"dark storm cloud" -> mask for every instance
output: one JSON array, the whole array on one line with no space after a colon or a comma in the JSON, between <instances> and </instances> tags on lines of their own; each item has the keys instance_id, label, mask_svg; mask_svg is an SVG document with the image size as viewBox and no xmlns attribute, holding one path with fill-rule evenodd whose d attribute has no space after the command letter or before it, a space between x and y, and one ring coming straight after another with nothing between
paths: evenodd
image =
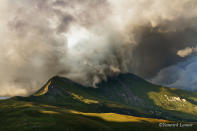
<instances>
[{"instance_id":1,"label":"dark storm cloud","mask_svg":"<svg viewBox=\"0 0 197 131\"><path fill-rule=\"evenodd\" d=\"M185 29L182 30L176 29L176 31L164 32L166 31L162 32L159 27L150 27L152 26L140 27L142 28L139 32L139 34L137 30L136 36L140 36L140 38L137 38L138 43L135 48L133 52L133 59L135 59L135 63L133 68L132 66L134 72L135 72L143 77L148 78L153 77L159 71L163 68L177 63L186 60L186 58L181 58L181 57L177 55L177 50L178 51L187 47L191 47L197 44L197 40L196 38L197 34L196 28L192 28L189 24L183 23L183 26ZM178 22L179 21L174 21L174 23Z\"/></svg>"},{"instance_id":2,"label":"dark storm cloud","mask_svg":"<svg viewBox=\"0 0 197 131\"><path fill-rule=\"evenodd\" d=\"M177 66L178 63L194 56L197 42L197 15L196 0L142 0L138 1L132 0L45 0L0 0L0 37L1 41L0 46L0 72L0 96L27 95L37 90L50 78L56 75L60 75L68 78L85 85L93 86L100 81L112 75L122 72L129 72L134 73L148 79L150 79L159 72L173 65ZM161 83L159 75L158 79L154 77L153 82ZM171 70L160 74L171 74L175 70ZM181 72L177 72L177 76ZM162 81L167 81L162 78Z\"/></svg>"}]
</instances>

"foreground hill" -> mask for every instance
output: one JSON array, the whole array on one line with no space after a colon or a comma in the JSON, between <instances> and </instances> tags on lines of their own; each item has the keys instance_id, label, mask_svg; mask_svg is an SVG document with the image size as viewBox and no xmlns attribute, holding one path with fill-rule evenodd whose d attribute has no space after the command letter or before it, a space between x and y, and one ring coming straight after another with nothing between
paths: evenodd
<instances>
[{"instance_id":1,"label":"foreground hill","mask_svg":"<svg viewBox=\"0 0 197 131\"><path fill-rule=\"evenodd\" d=\"M136 130L144 129L157 130L192 130L197 129L195 124L197 121L197 93L188 92L176 89L168 88L154 85L132 74L121 74L117 76L109 78L108 81L103 81L96 86L99 88L86 87L73 82L65 78L55 77L49 80L46 85L33 95L28 97L16 97L6 100L0 102L0 114L2 119L0 121L0 130L61 130L71 131L74 130L80 131L81 130ZM158 123L170 122L175 121L193 122L193 127L183 128L162 128L158 126Z\"/></svg>"}]
</instances>

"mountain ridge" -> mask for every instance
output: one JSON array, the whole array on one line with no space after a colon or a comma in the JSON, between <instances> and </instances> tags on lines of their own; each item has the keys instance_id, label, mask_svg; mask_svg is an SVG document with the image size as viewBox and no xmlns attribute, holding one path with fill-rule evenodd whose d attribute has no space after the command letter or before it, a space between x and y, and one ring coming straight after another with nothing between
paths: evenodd
<instances>
[{"instance_id":1,"label":"mountain ridge","mask_svg":"<svg viewBox=\"0 0 197 131\"><path fill-rule=\"evenodd\" d=\"M148 117L159 118L171 120L187 120L196 121L197 119L196 94L191 92L186 92L182 90L163 87L152 84L133 74L128 73L126 74L121 74L115 77L111 77L106 81L102 81L101 83L97 84L98 88L87 87L74 82L66 78L54 77L48 81L46 85L33 95L27 98L22 98L23 100L32 101L49 104L61 106L69 106L70 108L74 108L80 111L91 112L111 112L129 115ZM192 97L188 97L186 96L192 93L195 99L192 99ZM188 117L182 117L181 115L186 116ZM91 109L86 109L86 107L89 108ZM185 107L182 105L186 105Z\"/></svg>"},{"instance_id":2,"label":"mountain ridge","mask_svg":"<svg viewBox=\"0 0 197 131\"><path fill-rule=\"evenodd\" d=\"M7 100L1 101L0 114L2 117L11 121L18 118L15 116L22 115L26 119L34 124L38 121L38 125L43 129L47 129L53 125L52 123L47 124L42 122L48 121L51 122L63 121L65 123L59 123L57 128L61 130L65 130L69 128L71 130L98 130L120 130L122 129L127 130L140 128L161 130L158 126L158 122L171 122L175 121L184 122L190 122L197 123L197 95L195 92L191 92L170 88L164 87L150 83L139 77L133 74L128 73L126 74L120 74L116 76L110 77L105 81L100 82L97 86L99 88L86 87L70 80L66 78L56 76L50 79L40 90L28 97L14 97ZM69 122L70 120L80 122L73 125ZM16 121L10 125L17 126ZM0 120L0 124L5 121ZM24 121L21 117L20 122ZM142 126L144 125L148 126L146 128ZM113 119L116 124L112 123ZM39 127L35 127L35 129L39 129ZM84 126L84 129L79 127ZM29 123L25 121L26 125ZM93 127L89 123L92 123ZM196 129L196 126L192 127ZM87 124L86 121L89 121Z\"/></svg>"}]
</instances>

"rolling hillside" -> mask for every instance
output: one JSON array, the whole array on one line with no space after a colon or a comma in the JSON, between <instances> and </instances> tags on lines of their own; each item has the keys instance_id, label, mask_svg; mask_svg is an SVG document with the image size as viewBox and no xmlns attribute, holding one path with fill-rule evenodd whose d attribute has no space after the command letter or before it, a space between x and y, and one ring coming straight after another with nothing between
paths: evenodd
<instances>
[{"instance_id":1,"label":"rolling hillside","mask_svg":"<svg viewBox=\"0 0 197 131\"><path fill-rule=\"evenodd\" d=\"M197 93L184 91L176 89L168 88L154 85L132 74L122 74L109 78L108 81L103 81L97 85L98 88L87 87L80 85L65 78L55 77L49 80L44 87L34 94L28 97L14 97L10 99L0 101L0 113L1 117L0 124L1 125L0 130L10 130L14 129L19 130L66 130L70 131L75 130L118 130L149 130L174 130L177 128L160 128L157 123L166 122L193 122L194 124L192 128L181 128L176 130L192 130L197 128L195 124L197 121Z\"/></svg>"}]
</instances>

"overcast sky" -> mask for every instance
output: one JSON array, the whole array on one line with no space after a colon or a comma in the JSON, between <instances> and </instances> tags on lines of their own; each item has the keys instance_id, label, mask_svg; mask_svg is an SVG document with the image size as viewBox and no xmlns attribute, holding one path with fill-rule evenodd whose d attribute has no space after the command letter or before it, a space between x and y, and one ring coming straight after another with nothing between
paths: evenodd
<instances>
[{"instance_id":1,"label":"overcast sky","mask_svg":"<svg viewBox=\"0 0 197 131\"><path fill-rule=\"evenodd\" d=\"M0 46L0 96L28 95L39 89L47 80L56 75L63 76L82 84L95 87L95 84L102 80L104 80L113 75L126 72L134 73L154 83L172 87L190 90L197 90L197 69L196 71L197 33L197 0L128 0L32 0L0 0L0 37L1 41Z\"/></svg>"}]
</instances>

